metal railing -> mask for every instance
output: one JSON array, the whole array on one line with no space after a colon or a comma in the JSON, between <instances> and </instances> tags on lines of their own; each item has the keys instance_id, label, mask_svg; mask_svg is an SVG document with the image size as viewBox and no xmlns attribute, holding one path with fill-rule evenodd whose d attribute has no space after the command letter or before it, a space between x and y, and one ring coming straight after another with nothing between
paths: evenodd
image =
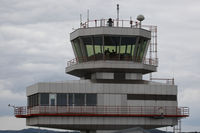
<instances>
[{"instance_id":1,"label":"metal railing","mask_svg":"<svg viewBox=\"0 0 200 133\"><path fill-rule=\"evenodd\" d=\"M81 22L80 24L80 28L84 28L97 27L120 27L127 28L125 27L135 28L142 28L148 30L151 28L153 28L153 29L157 26L147 25L142 25L140 22L131 20L122 20L112 19L112 23L110 24L108 23L109 19L98 19L94 20L90 20L85 22Z\"/></svg>"},{"instance_id":2,"label":"metal railing","mask_svg":"<svg viewBox=\"0 0 200 133\"><path fill-rule=\"evenodd\" d=\"M136 63L141 63L149 65L158 66L158 61L155 59L145 58L142 60L136 60L132 58L122 58L124 59L116 58L110 58L106 57L98 58L92 57L94 58L82 57L78 57L80 58L75 58L73 59L68 61L67 64L68 67L79 63L93 61L99 61L97 60L105 61L110 60L117 61L115 60L120 61L132 61Z\"/></svg>"},{"instance_id":3,"label":"metal railing","mask_svg":"<svg viewBox=\"0 0 200 133\"><path fill-rule=\"evenodd\" d=\"M169 79L171 78L150 78L150 80L161 81L165 81L166 84L173 85L175 84L174 78Z\"/></svg>"},{"instance_id":4,"label":"metal railing","mask_svg":"<svg viewBox=\"0 0 200 133\"><path fill-rule=\"evenodd\" d=\"M152 117L156 116L175 117L185 117L189 116L189 108L187 107L166 106L36 106L34 107L16 107L14 111L15 116L18 117L28 117L36 115L42 115L40 116L47 115L63 115L70 116L76 115L99 116L131 116Z\"/></svg>"}]
</instances>

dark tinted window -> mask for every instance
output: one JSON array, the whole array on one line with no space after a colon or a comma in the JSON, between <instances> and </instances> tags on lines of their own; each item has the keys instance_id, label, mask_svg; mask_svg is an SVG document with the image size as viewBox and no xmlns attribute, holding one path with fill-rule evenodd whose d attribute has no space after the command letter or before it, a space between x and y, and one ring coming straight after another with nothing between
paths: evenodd
<instances>
[{"instance_id":1,"label":"dark tinted window","mask_svg":"<svg viewBox=\"0 0 200 133\"><path fill-rule=\"evenodd\" d=\"M43 106L48 106L49 104L49 94L47 93L41 93L40 96L40 105Z\"/></svg>"},{"instance_id":2,"label":"dark tinted window","mask_svg":"<svg viewBox=\"0 0 200 133\"><path fill-rule=\"evenodd\" d=\"M76 39L72 42L74 46L77 57L79 60L80 61L81 61L83 57L82 53L79 39L78 38Z\"/></svg>"},{"instance_id":3,"label":"dark tinted window","mask_svg":"<svg viewBox=\"0 0 200 133\"><path fill-rule=\"evenodd\" d=\"M121 80L125 80L125 73L114 73L114 79Z\"/></svg>"},{"instance_id":4,"label":"dark tinted window","mask_svg":"<svg viewBox=\"0 0 200 133\"><path fill-rule=\"evenodd\" d=\"M67 105L67 94L63 93L58 93L57 96L57 106L63 106Z\"/></svg>"},{"instance_id":5,"label":"dark tinted window","mask_svg":"<svg viewBox=\"0 0 200 133\"><path fill-rule=\"evenodd\" d=\"M85 94L79 94L81 93L77 94L79 93L75 94L74 93L75 103L74 102L75 106L81 106L85 105Z\"/></svg>"},{"instance_id":6,"label":"dark tinted window","mask_svg":"<svg viewBox=\"0 0 200 133\"><path fill-rule=\"evenodd\" d=\"M74 101L73 94L69 94L69 104L71 107L74 103Z\"/></svg>"},{"instance_id":7,"label":"dark tinted window","mask_svg":"<svg viewBox=\"0 0 200 133\"><path fill-rule=\"evenodd\" d=\"M93 106L97 105L97 94L86 94L86 105L89 106Z\"/></svg>"},{"instance_id":8,"label":"dark tinted window","mask_svg":"<svg viewBox=\"0 0 200 133\"><path fill-rule=\"evenodd\" d=\"M146 94L127 94L127 99L130 100L161 100L172 101L176 101L177 100L177 96L175 95L160 95Z\"/></svg>"},{"instance_id":9,"label":"dark tinted window","mask_svg":"<svg viewBox=\"0 0 200 133\"><path fill-rule=\"evenodd\" d=\"M32 106L30 107L34 106L38 106L39 104L39 95L37 94L33 94L35 95L28 96L28 106Z\"/></svg>"}]
</instances>

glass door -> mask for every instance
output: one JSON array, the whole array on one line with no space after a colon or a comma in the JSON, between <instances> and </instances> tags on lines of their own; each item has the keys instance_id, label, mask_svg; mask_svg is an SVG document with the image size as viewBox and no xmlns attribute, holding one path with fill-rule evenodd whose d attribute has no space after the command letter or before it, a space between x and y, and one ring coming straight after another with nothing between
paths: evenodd
<instances>
[{"instance_id":1,"label":"glass door","mask_svg":"<svg viewBox=\"0 0 200 133\"><path fill-rule=\"evenodd\" d=\"M56 94L50 94L50 99L49 100L50 106L56 106Z\"/></svg>"}]
</instances>

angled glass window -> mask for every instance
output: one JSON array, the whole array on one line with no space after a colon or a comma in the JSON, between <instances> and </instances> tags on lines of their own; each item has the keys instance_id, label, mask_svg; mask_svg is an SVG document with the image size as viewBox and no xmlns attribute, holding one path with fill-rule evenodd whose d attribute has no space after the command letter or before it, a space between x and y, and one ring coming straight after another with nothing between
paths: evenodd
<instances>
[{"instance_id":1,"label":"angled glass window","mask_svg":"<svg viewBox=\"0 0 200 133\"><path fill-rule=\"evenodd\" d=\"M39 104L39 94L34 94L30 96L28 96L27 100L28 98L28 106L32 107L33 106L38 106Z\"/></svg>"},{"instance_id":2,"label":"angled glass window","mask_svg":"<svg viewBox=\"0 0 200 133\"><path fill-rule=\"evenodd\" d=\"M95 54L95 58L96 60L103 59L102 48L102 36L96 36L94 37L93 38L93 42Z\"/></svg>"},{"instance_id":3,"label":"angled glass window","mask_svg":"<svg viewBox=\"0 0 200 133\"><path fill-rule=\"evenodd\" d=\"M118 59L119 55L119 51L120 37L106 36L104 38L104 50L105 58L108 59L112 59L110 60L117 59Z\"/></svg>"},{"instance_id":4,"label":"angled glass window","mask_svg":"<svg viewBox=\"0 0 200 133\"><path fill-rule=\"evenodd\" d=\"M122 37L121 39L120 54L120 59L129 60L131 60L132 55L133 57L135 45L136 41L136 37Z\"/></svg>"},{"instance_id":5,"label":"angled glass window","mask_svg":"<svg viewBox=\"0 0 200 133\"><path fill-rule=\"evenodd\" d=\"M137 61L142 61L144 56L145 51L147 46L147 41L149 41L145 38L140 37L139 41L138 50L136 56Z\"/></svg>"},{"instance_id":6,"label":"angled glass window","mask_svg":"<svg viewBox=\"0 0 200 133\"><path fill-rule=\"evenodd\" d=\"M82 40L85 47L86 47L86 52L87 50L86 54L87 53L88 60L94 59L94 51L92 41L92 37L81 37Z\"/></svg>"},{"instance_id":7,"label":"angled glass window","mask_svg":"<svg viewBox=\"0 0 200 133\"><path fill-rule=\"evenodd\" d=\"M81 62L83 57L83 55L81 49L80 42L78 38L73 41L72 42L74 46L76 54L74 55L77 55L78 60L79 58L79 62Z\"/></svg>"}]
</instances>

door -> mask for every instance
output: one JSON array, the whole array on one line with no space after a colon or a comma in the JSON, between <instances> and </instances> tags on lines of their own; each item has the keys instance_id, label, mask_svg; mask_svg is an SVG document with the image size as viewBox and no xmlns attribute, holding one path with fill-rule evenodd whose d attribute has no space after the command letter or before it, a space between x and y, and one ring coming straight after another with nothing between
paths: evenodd
<instances>
[{"instance_id":1,"label":"door","mask_svg":"<svg viewBox=\"0 0 200 133\"><path fill-rule=\"evenodd\" d=\"M50 94L50 100L49 103L50 101L50 106L56 106L56 94Z\"/></svg>"}]
</instances>

